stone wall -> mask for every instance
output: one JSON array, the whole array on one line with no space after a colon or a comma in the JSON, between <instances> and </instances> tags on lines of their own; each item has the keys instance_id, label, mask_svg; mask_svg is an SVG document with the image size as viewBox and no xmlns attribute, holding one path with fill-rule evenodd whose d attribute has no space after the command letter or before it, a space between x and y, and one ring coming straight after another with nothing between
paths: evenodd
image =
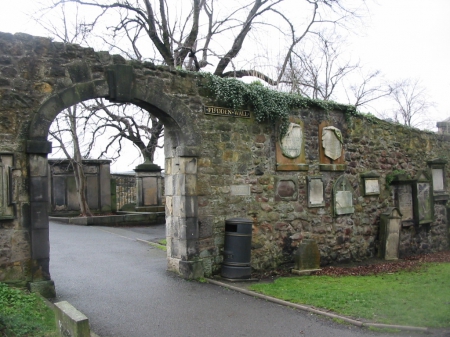
<instances>
[{"instance_id":1,"label":"stone wall","mask_svg":"<svg viewBox=\"0 0 450 337\"><path fill-rule=\"evenodd\" d=\"M219 271L222 260L225 220L237 217L250 218L253 222L252 267L257 270L274 268L293 259L293 252L304 238L316 239L320 249L322 264L362 260L376 255L378 250L380 214L395 205L393 189L385 183L397 169L413 178L423 170L428 170L427 162L436 158L449 160L450 136L418 131L375 119L353 117L348 121L343 112L312 109L292 111L292 115L302 127L304 136L303 156L295 171L277 164L277 128L271 123L257 123L253 112L236 116L206 114L205 106L220 106L207 87L206 79L194 73L180 72L148 63L128 62L119 56L21 34L0 34L0 152L14 155L14 168L11 172L11 188L15 218L0 219L0 280L26 282L50 279L47 208L48 204L47 153L51 150L46 140L49 124L62 109L83 100L99 97L139 105L159 117L165 123L165 169L166 221L168 241L168 268L188 277L208 276ZM448 248L448 226L445 197L434 201L434 217L431 222L402 228L400 256ZM342 135L342 155L333 162L324 157L321 137L325 124L339 129ZM336 181L345 179L352 191L352 212L335 216ZM323 206L308 207L308 181L309 177L319 177L324 185ZM362 191L362 175L370 172L378 176L380 193L366 196ZM448 182L450 171L446 164L445 175Z\"/></svg>"}]
</instances>

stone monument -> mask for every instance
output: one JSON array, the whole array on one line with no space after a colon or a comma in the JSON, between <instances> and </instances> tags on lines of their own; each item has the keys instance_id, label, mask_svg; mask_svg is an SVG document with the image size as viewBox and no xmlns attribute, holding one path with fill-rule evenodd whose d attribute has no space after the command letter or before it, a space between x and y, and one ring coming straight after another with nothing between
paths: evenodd
<instances>
[{"instance_id":1,"label":"stone monument","mask_svg":"<svg viewBox=\"0 0 450 337\"><path fill-rule=\"evenodd\" d=\"M141 212L160 212L164 211L164 207L162 204L162 182L161 167L153 163L146 157L146 160L135 168L137 189L136 190L136 211Z\"/></svg>"},{"instance_id":2,"label":"stone monument","mask_svg":"<svg viewBox=\"0 0 450 337\"><path fill-rule=\"evenodd\" d=\"M294 258L295 264L295 268L290 271L293 273L299 275L310 275L312 272L320 270L320 252L317 244L315 240L309 239L305 239L299 246L295 253Z\"/></svg>"}]
</instances>

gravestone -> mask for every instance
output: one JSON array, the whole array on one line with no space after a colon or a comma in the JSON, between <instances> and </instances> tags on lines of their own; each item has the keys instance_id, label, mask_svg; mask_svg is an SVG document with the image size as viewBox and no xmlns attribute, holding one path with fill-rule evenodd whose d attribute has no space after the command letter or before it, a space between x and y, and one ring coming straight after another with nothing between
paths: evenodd
<instances>
[{"instance_id":1,"label":"gravestone","mask_svg":"<svg viewBox=\"0 0 450 337\"><path fill-rule=\"evenodd\" d=\"M399 255L400 234L401 224L402 215L398 208L389 208L386 212L381 214L380 219L380 248L379 252L380 258L387 260L394 260L398 259Z\"/></svg>"},{"instance_id":2,"label":"gravestone","mask_svg":"<svg viewBox=\"0 0 450 337\"><path fill-rule=\"evenodd\" d=\"M317 244L315 240L309 239L305 239L299 246L295 253L294 258L295 264L295 268L291 270L292 273L300 275L308 275L312 272L320 270L320 252Z\"/></svg>"},{"instance_id":3,"label":"gravestone","mask_svg":"<svg viewBox=\"0 0 450 337\"><path fill-rule=\"evenodd\" d=\"M309 167L306 163L305 158L305 153L304 126L303 121L296 117L291 116L289 119L290 123L286 133L276 144L276 151L277 171L307 171Z\"/></svg>"},{"instance_id":4,"label":"gravestone","mask_svg":"<svg viewBox=\"0 0 450 337\"><path fill-rule=\"evenodd\" d=\"M80 209L78 194L72 164L66 159L48 159L49 169L50 189L46 188L51 201L51 207L50 211L52 215L74 215L78 213ZM98 213L107 213L111 212L110 160L83 160L83 170L86 180L86 188L85 193L88 205L91 211Z\"/></svg>"},{"instance_id":5,"label":"gravestone","mask_svg":"<svg viewBox=\"0 0 450 337\"><path fill-rule=\"evenodd\" d=\"M432 222L434 217L434 208L432 196L432 189L431 182L429 178L425 172L421 172L417 177L417 181L414 186L413 194L415 198L415 205L416 203L415 212L415 218L418 224L426 224Z\"/></svg>"},{"instance_id":6,"label":"gravestone","mask_svg":"<svg viewBox=\"0 0 450 337\"><path fill-rule=\"evenodd\" d=\"M307 178L308 184L308 206L311 207L321 207L325 206L324 192L324 188L323 177L321 176L312 176Z\"/></svg>"},{"instance_id":7,"label":"gravestone","mask_svg":"<svg viewBox=\"0 0 450 337\"><path fill-rule=\"evenodd\" d=\"M335 160L341 157L342 153L342 149L343 141L341 131L337 128L333 126L329 126L322 129L322 146L324 149L324 155L331 159Z\"/></svg>"},{"instance_id":8,"label":"gravestone","mask_svg":"<svg viewBox=\"0 0 450 337\"><path fill-rule=\"evenodd\" d=\"M162 168L146 159L145 162L137 166L134 170L136 174L137 193L136 198L136 211L147 212L154 212L163 211L164 209L162 205L162 178L161 174Z\"/></svg>"},{"instance_id":9,"label":"gravestone","mask_svg":"<svg viewBox=\"0 0 450 337\"><path fill-rule=\"evenodd\" d=\"M350 214L354 213L353 198L354 192L352 187L350 183L346 177L343 175L336 180L333 189L334 213L335 215Z\"/></svg>"},{"instance_id":10,"label":"gravestone","mask_svg":"<svg viewBox=\"0 0 450 337\"><path fill-rule=\"evenodd\" d=\"M364 196L379 195L380 191L379 174L374 171L364 173L360 175L362 179L362 187L363 191L362 191Z\"/></svg>"},{"instance_id":11,"label":"gravestone","mask_svg":"<svg viewBox=\"0 0 450 337\"><path fill-rule=\"evenodd\" d=\"M290 201L297 200L298 196L298 189L296 179L298 179L293 177L291 178L281 178L277 179L275 193L276 191L275 197L275 201Z\"/></svg>"},{"instance_id":12,"label":"gravestone","mask_svg":"<svg viewBox=\"0 0 450 337\"><path fill-rule=\"evenodd\" d=\"M401 224L405 227L414 225L414 210L413 191L412 187L415 181L408 178L404 174L400 174L395 176L391 184L393 185L394 193L394 205L399 211L402 215L402 219Z\"/></svg>"},{"instance_id":13,"label":"gravestone","mask_svg":"<svg viewBox=\"0 0 450 337\"><path fill-rule=\"evenodd\" d=\"M15 204L14 204L12 196L13 189L12 178L13 170L15 166L15 161L14 156L10 153L0 153L0 220L10 220L15 218L16 212Z\"/></svg>"}]
</instances>

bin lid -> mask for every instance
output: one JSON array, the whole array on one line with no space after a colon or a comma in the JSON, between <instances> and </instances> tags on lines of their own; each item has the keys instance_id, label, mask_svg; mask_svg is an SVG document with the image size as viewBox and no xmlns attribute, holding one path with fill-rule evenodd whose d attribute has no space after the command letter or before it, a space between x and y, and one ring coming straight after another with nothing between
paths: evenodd
<instances>
[{"instance_id":1,"label":"bin lid","mask_svg":"<svg viewBox=\"0 0 450 337\"><path fill-rule=\"evenodd\" d=\"M247 224L252 225L253 223L254 222L250 219L244 218L232 218L225 220L226 225L227 224Z\"/></svg>"}]
</instances>

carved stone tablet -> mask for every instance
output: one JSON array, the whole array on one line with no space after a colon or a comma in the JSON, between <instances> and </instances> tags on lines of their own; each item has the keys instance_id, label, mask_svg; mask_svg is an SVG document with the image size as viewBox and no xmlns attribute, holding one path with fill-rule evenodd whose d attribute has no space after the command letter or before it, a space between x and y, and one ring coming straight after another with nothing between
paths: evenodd
<instances>
[{"instance_id":1,"label":"carved stone tablet","mask_svg":"<svg viewBox=\"0 0 450 337\"><path fill-rule=\"evenodd\" d=\"M290 123L289 128L285 136L281 139L280 144L281 149L284 156L289 158L294 159L300 156L302 148L303 136L303 131L301 125L293 123Z\"/></svg>"},{"instance_id":2,"label":"carved stone tablet","mask_svg":"<svg viewBox=\"0 0 450 337\"><path fill-rule=\"evenodd\" d=\"M376 195L380 193L379 179L365 179L364 184L365 182L365 191L366 195Z\"/></svg>"},{"instance_id":3,"label":"carved stone tablet","mask_svg":"<svg viewBox=\"0 0 450 337\"><path fill-rule=\"evenodd\" d=\"M249 196L250 194L250 185L232 185L231 188L231 195L235 195L235 196L239 195L244 196Z\"/></svg>"},{"instance_id":4,"label":"carved stone tablet","mask_svg":"<svg viewBox=\"0 0 450 337\"><path fill-rule=\"evenodd\" d=\"M430 187L430 183L426 182L419 182L417 185L418 212L419 222L422 221L427 220L431 220L433 216L432 212L431 201Z\"/></svg>"},{"instance_id":5,"label":"carved stone tablet","mask_svg":"<svg viewBox=\"0 0 450 337\"><path fill-rule=\"evenodd\" d=\"M411 185L407 184L403 184L396 186L395 200L396 198L395 203L402 215L402 223L412 222L414 213L413 210L413 204L412 189Z\"/></svg>"},{"instance_id":6,"label":"carved stone tablet","mask_svg":"<svg viewBox=\"0 0 450 337\"><path fill-rule=\"evenodd\" d=\"M323 182L322 177L308 177L308 206L311 207L320 207L325 205L324 194L324 186Z\"/></svg>"},{"instance_id":7,"label":"carved stone tablet","mask_svg":"<svg viewBox=\"0 0 450 337\"><path fill-rule=\"evenodd\" d=\"M322 136L322 145L324 149L324 155L334 160L340 158L342 154L342 135L340 130L333 126L323 127Z\"/></svg>"},{"instance_id":8,"label":"carved stone tablet","mask_svg":"<svg viewBox=\"0 0 450 337\"><path fill-rule=\"evenodd\" d=\"M354 213L353 198L353 189L348 179L344 176L340 176L337 180L333 188L334 204L334 211L335 215L350 214Z\"/></svg>"},{"instance_id":9,"label":"carved stone tablet","mask_svg":"<svg viewBox=\"0 0 450 337\"><path fill-rule=\"evenodd\" d=\"M434 192L435 191L443 191L445 190L444 183L444 173L443 169L439 168L435 169L433 167L432 171L433 187Z\"/></svg>"}]
</instances>

